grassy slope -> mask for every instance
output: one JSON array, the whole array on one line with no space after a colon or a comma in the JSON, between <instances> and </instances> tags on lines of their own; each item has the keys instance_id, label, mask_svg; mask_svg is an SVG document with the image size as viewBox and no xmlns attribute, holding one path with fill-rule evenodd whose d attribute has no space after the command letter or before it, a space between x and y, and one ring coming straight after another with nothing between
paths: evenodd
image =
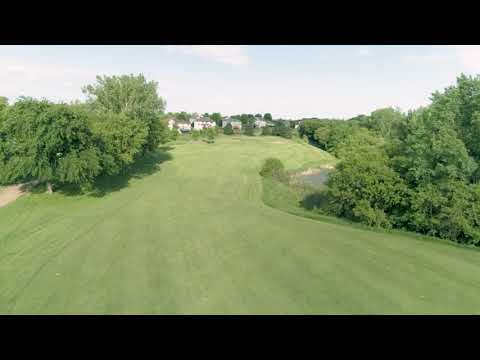
<instances>
[{"instance_id":1,"label":"grassy slope","mask_svg":"<svg viewBox=\"0 0 480 360\"><path fill-rule=\"evenodd\" d=\"M147 162L129 179L118 178L113 183L115 191L107 192L104 197L31 194L0 210L0 313L356 313L480 313L480 252L439 242L425 241L402 235L377 233L343 225L321 222L292 215L267 206L262 201L262 184L258 171L265 157L278 156L290 169L302 164L330 161L329 156L312 147L273 137L224 137L211 145L200 143L178 145L157 159L162 162L157 169L154 161Z\"/></svg>"}]
</instances>

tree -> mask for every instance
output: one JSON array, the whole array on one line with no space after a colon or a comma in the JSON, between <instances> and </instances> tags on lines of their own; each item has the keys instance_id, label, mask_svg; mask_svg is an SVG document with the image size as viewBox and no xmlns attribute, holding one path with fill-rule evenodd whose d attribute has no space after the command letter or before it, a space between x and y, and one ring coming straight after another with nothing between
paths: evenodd
<instances>
[{"instance_id":1,"label":"tree","mask_svg":"<svg viewBox=\"0 0 480 360\"><path fill-rule=\"evenodd\" d=\"M471 178L477 167L475 161L469 154L465 145L458 137L452 123L445 122L439 114L428 107L411 113L398 127L396 139L390 142L387 147L393 168L413 187L429 183L439 184L447 180L459 180L466 181Z\"/></svg>"},{"instance_id":2,"label":"tree","mask_svg":"<svg viewBox=\"0 0 480 360\"><path fill-rule=\"evenodd\" d=\"M267 158L264 163L260 171L260 174L262 177L273 178L280 181L285 181L287 177L282 161L276 158Z\"/></svg>"},{"instance_id":3,"label":"tree","mask_svg":"<svg viewBox=\"0 0 480 360\"><path fill-rule=\"evenodd\" d=\"M184 111L181 112L176 115L176 117L178 120L187 121L190 119L190 115Z\"/></svg>"},{"instance_id":4,"label":"tree","mask_svg":"<svg viewBox=\"0 0 480 360\"><path fill-rule=\"evenodd\" d=\"M97 145L100 151L100 156L103 172L109 175L115 175L126 169L142 151L142 147L146 140L147 136L147 128L137 121L123 114L107 113L108 114L92 115L92 129L93 133L96 137Z\"/></svg>"},{"instance_id":5,"label":"tree","mask_svg":"<svg viewBox=\"0 0 480 360\"><path fill-rule=\"evenodd\" d=\"M310 143L317 145L317 141L315 137L315 132L318 128L326 126L325 124L326 120L323 120L318 119L314 120L305 120L301 121L301 122L298 129L299 135L301 137L306 137Z\"/></svg>"},{"instance_id":6,"label":"tree","mask_svg":"<svg viewBox=\"0 0 480 360\"><path fill-rule=\"evenodd\" d=\"M83 113L73 111L68 105L62 104L57 105L44 101L39 101L28 98L22 98L9 109L7 117L2 126L2 133L7 135L7 141L2 149L4 166L4 181L11 182L20 180L37 179L43 182L47 182L49 193L53 192L53 183L68 183L83 184L91 182L95 176L99 174L101 169L98 151L94 143L94 138L89 126L87 117Z\"/></svg>"},{"instance_id":7,"label":"tree","mask_svg":"<svg viewBox=\"0 0 480 360\"><path fill-rule=\"evenodd\" d=\"M255 114L255 118L262 118L262 115L260 114Z\"/></svg>"},{"instance_id":8,"label":"tree","mask_svg":"<svg viewBox=\"0 0 480 360\"><path fill-rule=\"evenodd\" d=\"M288 139L292 137L292 133L291 128L287 125L289 124L284 124L283 122L277 121L275 125L272 130L272 135L277 136L283 137Z\"/></svg>"},{"instance_id":9,"label":"tree","mask_svg":"<svg viewBox=\"0 0 480 360\"><path fill-rule=\"evenodd\" d=\"M388 159L385 153L379 145L366 144L358 145L353 145L348 149L346 144L343 153L348 155L338 165L336 170L331 174L327 183L332 201L329 208L335 215L345 217L352 220L363 222L371 226L378 226L389 227L395 224L397 212L405 206L404 202L407 193L407 189L401 178L388 165Z\"/></svg>"},{"instance_id":10,"label":"tree","mask_svg":"<svg viewBox=\"0 0 480 360\"><path fill-rule=\"evenodd\" d=\"M142 152L156 150L160 142L164 125L159 120L165 109L165 102L157 93L157 82L153 81L147 81L142 74L136 76L132 75L112 76L97 76L97 83L83 88L83 92L88 95L88 100L94 110L101 113L110 112L117 114L123 114L143 124L147 127L147 136L145 144L142 147Z\"/></svg>"},{"instance_id":11,"label":"tree","mask_svg":"<svg viewBox=\"0 0 480 360\"><path fill-rule=\"evenodd\" d=\"M248 136L254 136L254 127L252 123L250 122L249 122L245 125L244 130L244 134Z\"/></svg>"},{"instance_id":12,"label":"tree","mask_svg":"<svg viewBox=\"0 0 480 360\"><path fill-rule=\"evenodd\" d=\"M0 111L1 111L7 108L8 104L8 99L6 97L0 96Z\"/></svg>"},{"instance_id":13,"label":"tree","mask_svg":"<svg viewBox=\"0 0 480 360\"><path fill-rule=\"evenodd\" d=\"M264 116L264 120L267 121L272 121L272 115L269 113L265 113Z\"/></svg>"},{"instance_id":14,"label":"tree","mask_svg":"<svg viewBox=\"0 0 480 360\"><path fill-rule=\"evenodd\" d=\"M371 130L378 132L380 136L385 138L392 136L392 130L398 122L402 120L404 116L399 109L395 109L390 107L391 108L384 108L373 111L370 116L365 118L361 124Z\"/></svg>"},{"instance_id":15,"label":"tree","mask_svg":"<svg viewBox=\"0 0 480 360\"><path fill-rule=\"evenodd\" d=\"M224 134L227 135L233 135L234 133L231 123L229 123L225 126L224 130Z\"/></svg>"},{"instance_id":16,"label":"tree","mask_svg":"<svg viewBox=\"0 0 480 360\"><path fill-rule=\"evenodd\" d=\"M8 99L5 97L1 97L0 95L0 126L1 128L1 124L6 115L6 112L8 108Z\"/></svg>"},{"instance_id":17,"label":"tree","mask_svg":"<svg viewBox=\"0 0 480 360\"><path fill-rule=\"evenodd\" d=\"M453 125L459 137L464 143L470 154L478 161L480 160L480 74L474 77L462 74L457 79L456 85L446 88L444 92L435 92L431 98L432 101L431 110L443 123Z\"/></svg>"},{"instance_id":18,"label":"tree","mask_svg":"<svg viewBox=\"0 0 480 360\"><path fill-rule=\"evenodd\" d=\"M214 113L209 117L214 121L215 121L217 127L221 127L222 125L222 117L220 113Z\"/></svg>"}]
</instances>

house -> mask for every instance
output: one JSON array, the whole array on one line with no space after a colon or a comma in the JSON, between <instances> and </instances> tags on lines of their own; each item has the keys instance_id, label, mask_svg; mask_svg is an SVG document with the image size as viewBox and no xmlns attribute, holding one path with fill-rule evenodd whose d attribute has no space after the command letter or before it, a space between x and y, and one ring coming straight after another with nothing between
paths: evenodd
<instances>
[{"instance_id":1,"label":"house","mask_svg":"<svg viewBox=\"0 0 480 360\"><path fill-rule=\"evenodd\" d=\"M255 119L254 126L257 128L262 128L267 126L267 122L260 117L256 117Z\"/></svg>"},{"instance_id":2,"label":"house","mask_svg":"<svg viewBox=\"0 0 480 360\"><path fill-rule=\"evenodd\" d=\"M171 130L175 127L176 123L176 119L174 118L172 118L168 120L167 125L168 123L168 128Z\"/></svg>"},{"instance_id":3,"label":"house","mask_svg":"<svg viewBox=\"0 0 480 360\"><path fill-rule=\"evenodd\" d=\"M233 118L227 118L222 120L222 127L224 128L229 124L231 124L232 128L235 129L241 130L242 126L242 125L241 121Z\"/></svg>"},{"instance_id":4,"label":"house","mask_svg":"<svg viewBox=\"0 0 480 360\"><path fill-rule=\"evenodd\" d=\"M191 130L191 124L187 121L180 121L176 123L176 127L180 133L190 132Z\"/></svg>"},{"instance_id":5,"label":"house","mask_svg":"<svg viewBox=\"0 0 480 360\"><path fill-rule=\"evenodd\" d=\"M216 125L215 121L214 121L208 117L200 117L202 118L195 119L193 122L193 130L200 130L208 128L212 128L216 126Z\"/></svg>"}]
</instances>

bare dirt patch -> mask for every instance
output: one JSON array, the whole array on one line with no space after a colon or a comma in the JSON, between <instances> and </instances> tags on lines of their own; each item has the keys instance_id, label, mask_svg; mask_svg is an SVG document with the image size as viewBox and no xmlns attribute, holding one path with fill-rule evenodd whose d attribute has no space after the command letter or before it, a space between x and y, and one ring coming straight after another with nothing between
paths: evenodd
<instances>
[{"instance_id":1,"label":"bare dirt patch","mask_svg":"<svg viewBox=\"0 0 480 360\"><path fill-rule=\"evenodd\" d=\"M36 186L38 182L31 182L33 183L20 184L18 185L8 186L0 190L0 208L5 206L14 201L23 195L31 189L31 187Z\"/></svg>"}]
</instances>

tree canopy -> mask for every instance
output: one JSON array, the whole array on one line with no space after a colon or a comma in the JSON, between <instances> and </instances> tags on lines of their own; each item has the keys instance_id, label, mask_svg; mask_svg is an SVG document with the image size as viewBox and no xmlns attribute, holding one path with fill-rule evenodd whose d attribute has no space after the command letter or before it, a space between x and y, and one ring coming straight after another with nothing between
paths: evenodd
<instances>
[{"instance_id":1,"label":"tree canopy","mask_svg":"<svg viewBox=\"0 0 480 360\"><path fill-rule=\"evenodd\" d=\"M10 107L7 117L2 126L1 131L5 140L2 150L2 156L4 164L3 181L8 182L31 179L38 179L42 181L65 183L83 183L90 182L101 170L98 151L95 145L93 135L86 116L81 113L73 111L67 105L35 100L28 98L23 98Z\"/></svg>"},{"instance_id":2,"label":"tree canopy","mask_svg":"<svg viewBox=\"0 0 480 360\"><path fill-rule=\"evenodd\" d=\"M147 136L145 144L143 144L143 151L149 150L152 151L156 149L160 142L164 124L159 120L165 109L165 102L157 93L157 82L153 81L147 81L144 76L141 74L137 76L133 75L111 76L97 76L95 84L88 85L83 88L84 93L88 95L88 101L94 110L100 112L112 112L116 114L123 114L131 118L144 124L147 128Z\"/></svg>"}]
</instances>

